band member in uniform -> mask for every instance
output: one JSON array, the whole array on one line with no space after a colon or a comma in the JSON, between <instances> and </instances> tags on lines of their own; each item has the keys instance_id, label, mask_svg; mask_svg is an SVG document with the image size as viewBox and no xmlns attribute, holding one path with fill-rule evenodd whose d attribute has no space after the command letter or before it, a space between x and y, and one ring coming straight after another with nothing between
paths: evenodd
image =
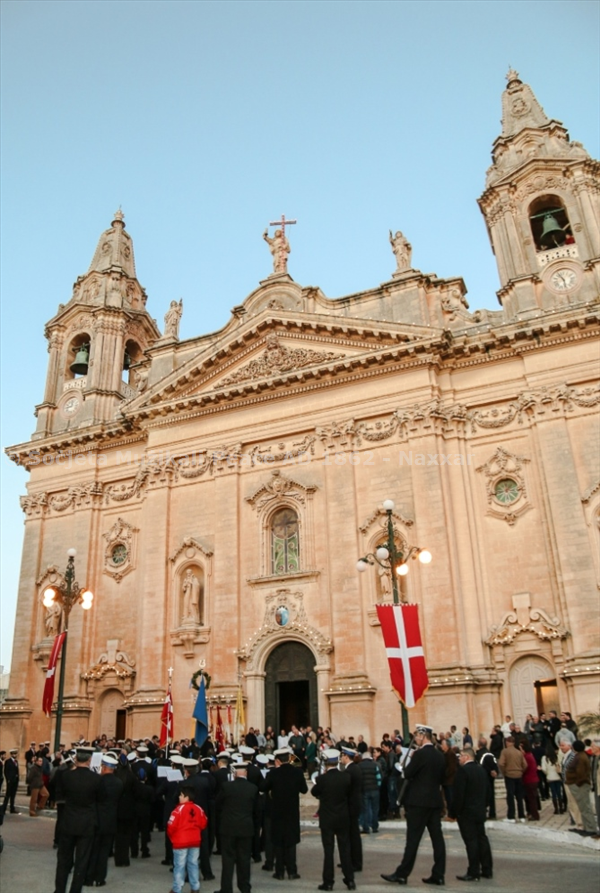
<instances>
[{"instance_id":1,"label":"band member in uniform","mask_svg":"<svg viewBox=\"0 0 600 893\"><path fill-rule=\"evenodd\" d=\"M299 879L296 858L296 846L300 841L300 794L307 792L307 783L302 769L291 764L292 749L288 747L275 751L275 769L268 774L262 785L262 789L271 800L272 816L272 838L275 855L275 878L281 880L285 878L286 870L289 879Z\"/></svg>"},{"instance_id":2,"label":"band member in uniform","mask_svg":"<svg viewBox=\"0 0 600 893\"><path fill-rule=\"evenodd\" d=\"M403 797L402 803L406 813L407 825L406 844L402 860L393 873L380 875L384 880L405 886L414 865L422 835L427 827L432 843L434 856L434 863L430 877L422 879L424 883L442 886L444 882L446 853L441 824L443 801L441 789L445 772L445 760L442 753L433 746L432 739L432 727L417 725L415 733L415 743L418 748L408 763L404 767L404 778L408 782Z\"/></svg>"},{"instance_id":3,"label":"band member in uniform","mask_svg":"<svg viewBox=\"0 0 600 893\"><path fill-rule=\"evenodd\" d=\"M350 844L353 872L361 872L363 859L359 820L362 808L363 776L357 761L360 757L357 751L348 746L341 746L340 766L349 774L352 782L350 808Z\"/></svg>"},{"instance_id":4,"label":"band member in uniform","mask_svg":"<svg viewBox=\"0 0 600 893\"><path fill-rule=\"evenodd\" d=\"M481 877L492 878L492 855L490 845L485 830L486 811L488 791L488 777L483 767L476 762L473 748L466 747L461 750L459 757L460 765L455 780L451 817L457 818L460 832L467 851L468 863L467 872L463 875L457 875L457 879L464 881L476 881Z\"/></svg>"},{"instance_id":5,"label":"band member in uniform","mask_svg":"<svg viewBox=\"0 0 600 893\"><path fill-rule=\"evenodd\" d=\"M102 756L100 780L102 785L103 795L98 805L98 823L91 856L87 871L86 886L104 886L106 882L108 860L114 840L117 828L117 822L118 806L124 787L123 781L114 774L118 764L117 758L112 754L107 753Z\"/></svg>"},{"instance_id":6,"label":"band member in uniform","mask_svg":"<svg viewBox=\"0 0 600 893\"><path fill-rule=\"evenodd\" d=\"M67 880L74 862L74 872L69 893L81 893L85 880L97 825L97 806L103 794L100 776L89 769L93 750L78 747L75 758L75 770L63 773L62 786L65 804L59 841L55 882L55 893L66 893Z\"/></svg>"},{"instance_id":7,"label":"band member in uniform","mask_svg":"<svg viewBox=\"0 0 600 893\"><path fill-rule=\"evenodd\" d=\"M323 751L323 757L326 762L326 772L318 776L311 792L319 801L319 824L324 853L323 870L323 882L317 889L324 891L332 891L335 878L334 867L334 847L337 840L344 882L349 890L356 890L350 847L350 811L352 791L352 781L349 773L338 771L339 751L333 748Z\"/></svg>"},{"instance_id":8,"label":"band member in uniform","mask_svg":"<svg viewBox=\"0 0 600 893\"><path fill-rule=\"evenodd\" d=\"M247 781L247 763L238 762L233 765L234 780L224 784L217 796L216 803L217 824L219 829L222 859L222 867L220 893L233 893L233 872L235 866L237 877L237 885L240 893L250 893L251 889L250 876L251 872L252 844L258 817L258 788Z\"/></svg>"}]
</instances>

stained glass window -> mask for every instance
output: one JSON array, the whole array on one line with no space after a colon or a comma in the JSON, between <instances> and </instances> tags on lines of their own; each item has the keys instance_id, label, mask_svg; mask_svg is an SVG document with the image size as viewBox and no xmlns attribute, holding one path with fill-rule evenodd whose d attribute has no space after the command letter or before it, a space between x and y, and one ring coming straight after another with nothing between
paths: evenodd
<instances>
[{"instance_id":1,"label":"stained glass window","mask_svg":"<svg viewBox=\"0 0 600 893\"><path fill-rule=\"evenodd\" d=\"M272 567L272 574L285 574L297 572L300 568L299 561L299 532L297 515L292 509L286 508L278 511L273 515L271 523Z\"/></svg>"},{"instance_id":2,"label":"stained glass window","mask_svg":"<svg viewBox=\"0 0 600 893\"><path fill-rule=\"evenodd\" d=\"M494 489L495 498L502 504L509 504L514 502L520 497L520 488L516 481L510 478L506 478L497 482Z\"/></svg>"}]
</instances>

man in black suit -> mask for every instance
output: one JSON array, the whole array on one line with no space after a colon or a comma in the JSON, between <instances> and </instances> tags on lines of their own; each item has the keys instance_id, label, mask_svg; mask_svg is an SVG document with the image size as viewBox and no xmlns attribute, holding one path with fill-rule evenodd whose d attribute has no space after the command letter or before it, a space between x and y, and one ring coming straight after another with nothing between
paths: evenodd
<instances>
[{"instance_id":1,"label":"man in black suit","mask_svg":"<svg viewBox=\"0 0 600 893\"><path fill-rule=\"evenodd\" d=\"M81 893L85 880L97 825L97 806L103 795L100 776L90 769L92 750L80 748L76 752L76 767L73 771L65 772L62 781L62 788L65 804L59 841L55 882L55 893L65 893L69 874L74 862L74 871L69 893Z\"/></svg>"},{"instance_id":2,"label":"man in black suit","mask_svg":"<svg viewBox=\"0 0 600 893\"><path fill-rule=\"evenodd\" d=\"M4 776L6 783L6 791L3 804L3 811L6 812L8 804L10 808L10 813L16 813L15 802L15 797L17 792L19 781L18 748L10 749L9 758L4 761Z\"/></svg>"},{"instance_id":3,"label":"man in black suit","mask_svg":"<svg viewBox=\"0 0 600 893\"><path fill-rule=\"evenodd\" d=\"M332 891L335 877L334 870L334 848L336 838L340 857L344 882L349 890L356 890L350 847L350 811L352 791L352 781L349 773L338 771L339 750L329 749L322 752L327 765L327 772L318 776L311 792L319 801L319 823L324 854L323 869L323 882L317 889L324 891Z\"/></svg>"},{"instance_id":4,"label":"man in black suit","mask_svg":"<svg viewBox=\"0 0 600 893\"><path fill-rule=\"evenodd\" d=\"M216 799L216 809L217 825L219 830L222 859L221 887L219 893L233 893L233 872L235 866L237 877L237 885L240 893L250 893L251 889L250 877L251 871L252 843L258 816L258 788L247 780L247 765L241 761L233 765L235 776L233 781L225 782Z\"/></svg>"},{"instance_id":5,"label":"man in black suit","mask_svg":"<svg viewBox=\"0 0 600 893\"><path fill-rule=\"evenodd\" d=\"M124 787L123 781L114 774L118 764L117 758L112 754L107 753L103 755L100 779L103 791L103 795L98 804L98 824L87 872L86 886L105 886L106 882L109 855L113 844L117 828L117 819L119 803Z\"/></svg>"},{"instance_id":6,"label":"man in black suit","mask_svg":"<svg viewBox=\"0 0 600 893\"><path fill-rule=\"evenodd\" d=\"M292 751L289 747L275 751L275 769L268 773L260 786L270 800L271 812L271 829L275 858L275 879L284 880L286 870L289 879L299 879L296 858L296 846L300 841L300 793L307 793L307 785L303 770L290 764Z\"/></svg>"},{"instance_id":7,"label":"man in black suit","mask_svg":"<svg viewBox=\"0 0 600 893\"><path fill-rule=\"evenodd\" d=\"M455 779L451 818L457 818L460 832L466 847L468 860L467 872L463 875L457 875L457 879L464 881L476 881L481 877L492 878L492 855L490 845L485 830L486 809L489 783L487 774L482 766L475 761L475 755L472 748L466 747L460 753L459 758L460 766Z\"/></svg>"},{"instance_id":8,"label":"man in black suit","mask_svg":"<svg viewBox=\"0 0 600 893\"><path fill-rule=\"evenodd\" d=\"M446 764L443 754L432 744L432 728L424 725L417 725L414 737L414 742L418 748L404 768L404 778L408 781L402 801L405 809L407 822L407 832L405 849L402 861L392 875L381 874L382 879L405 886L414 865L422 835L427 827L432 843L434 856L434 863L430 877L422 879L425 884L444 886L446 851L441 825L441 818L443 803L441 788L444 778Z\"/></svg>"}]
</instances>

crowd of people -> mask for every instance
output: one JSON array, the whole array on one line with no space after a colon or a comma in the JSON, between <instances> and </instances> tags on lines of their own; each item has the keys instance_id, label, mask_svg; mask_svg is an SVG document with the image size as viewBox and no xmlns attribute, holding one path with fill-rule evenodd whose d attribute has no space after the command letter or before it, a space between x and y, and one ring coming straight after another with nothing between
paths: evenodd
<instances>
[{"instance_id":1,"label":"crowd of people","mask_svg":"<svg viewBox=\"0 0 600 893\"><path fill-rule=\"evenodd\" d=\"M445 874L445 848L441 821L457 821L467 854L467 871L457 879L467 881L493 875L492 853L485 830L485 820L496 818L496 778L503 778L507 805L506 822L539 822L541 801L551 799L555 814L570 812L571 831L600 840L600 739L581 740L574 719L567 713L528 717L522 728L508 716L486 736L472 737L467 727L441 733L421 724L407 742L397 729L372 746L361 735L336 737L330 729L291 726L290 731L252 728L236 743L207 739L200 747L188 737L161 748L158 737L120 740L101 735L91 742L80 740L52 754L49 744L32 743L24 755L30 817L35 818L48 805L56 809L54 846L57 851L55 893L66 893L69 875L74 871L69 893L81 893L83 886L106 886L110 856L116 868L127 868L136 858L149 858L153 830L166 831L162 865L173 872L171 893L181 893L187 877L191 890L199 890L200 878L214 880L213 856L221 855L220 893L233 893L234 873L240 893L249 893L252 861L281 880L299 878L296 848L300 841L300 796L310 791L315 798L323 849L322 890L332 890L335 878L334 846L337 841L343 880L348 890L356 890L356 875L362 871L362 835L378 833L380 820L405 817L408 826L403 861L383 879L404 886L413 868L421 839L426 827L433 843L434 863L426 884L443 885ZM15 797L20 779L18 749L0 753L0 794L6 785L1 813L16 812Z\"/></svg>"}]
</instances>

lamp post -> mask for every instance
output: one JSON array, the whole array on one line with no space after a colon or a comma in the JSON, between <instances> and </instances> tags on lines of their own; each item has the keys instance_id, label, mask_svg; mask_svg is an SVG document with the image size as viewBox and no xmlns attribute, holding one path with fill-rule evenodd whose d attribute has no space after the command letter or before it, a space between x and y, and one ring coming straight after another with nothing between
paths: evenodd
<instances>
[{"instance_id":1,"label":"lamp post","mask_svg":"<svg viewBox=\"0 0 600 893\"><path fill-rule=\"evenodd\" d=\"M92 607L93 593L85 587L81 589L75 579L75 560L76 550L72 548L67 551L68 561L63 584L50 586L44 591L43 603L46 608L55 603L60 605L62 610L62 617L61 630L65 635L63 642L62 650L57 703L54 751L58 751L60 747L64 689L69 617L72 607L77 603L81 603L83 609L88 610Z\"/></svg>"},{"instance_id":2,"label":"lamp post","mask_svg":"<svg viewBox=\"0 0 600 893\"><path fill-rule=\"evenodd\" d=\"M399 549L396 544L393 523L393 512L395 505L392 500L387 499L382 503L387 516L387 541L385 546L379 546L374 553L369 553L358 560L356 567L360 573L365 572L370 565L378 565L391 575L392 592L394 605L402 602L398 580L398 576L405 576L409 571L408 561L418 559L423 564L431 563L432 555L428 550L415 546L407 545L404 549ZM407 741L410 735L408 712L403 702L400 700L402 716L402 732L403 742Z\"/></svg>"}]
</instances>

